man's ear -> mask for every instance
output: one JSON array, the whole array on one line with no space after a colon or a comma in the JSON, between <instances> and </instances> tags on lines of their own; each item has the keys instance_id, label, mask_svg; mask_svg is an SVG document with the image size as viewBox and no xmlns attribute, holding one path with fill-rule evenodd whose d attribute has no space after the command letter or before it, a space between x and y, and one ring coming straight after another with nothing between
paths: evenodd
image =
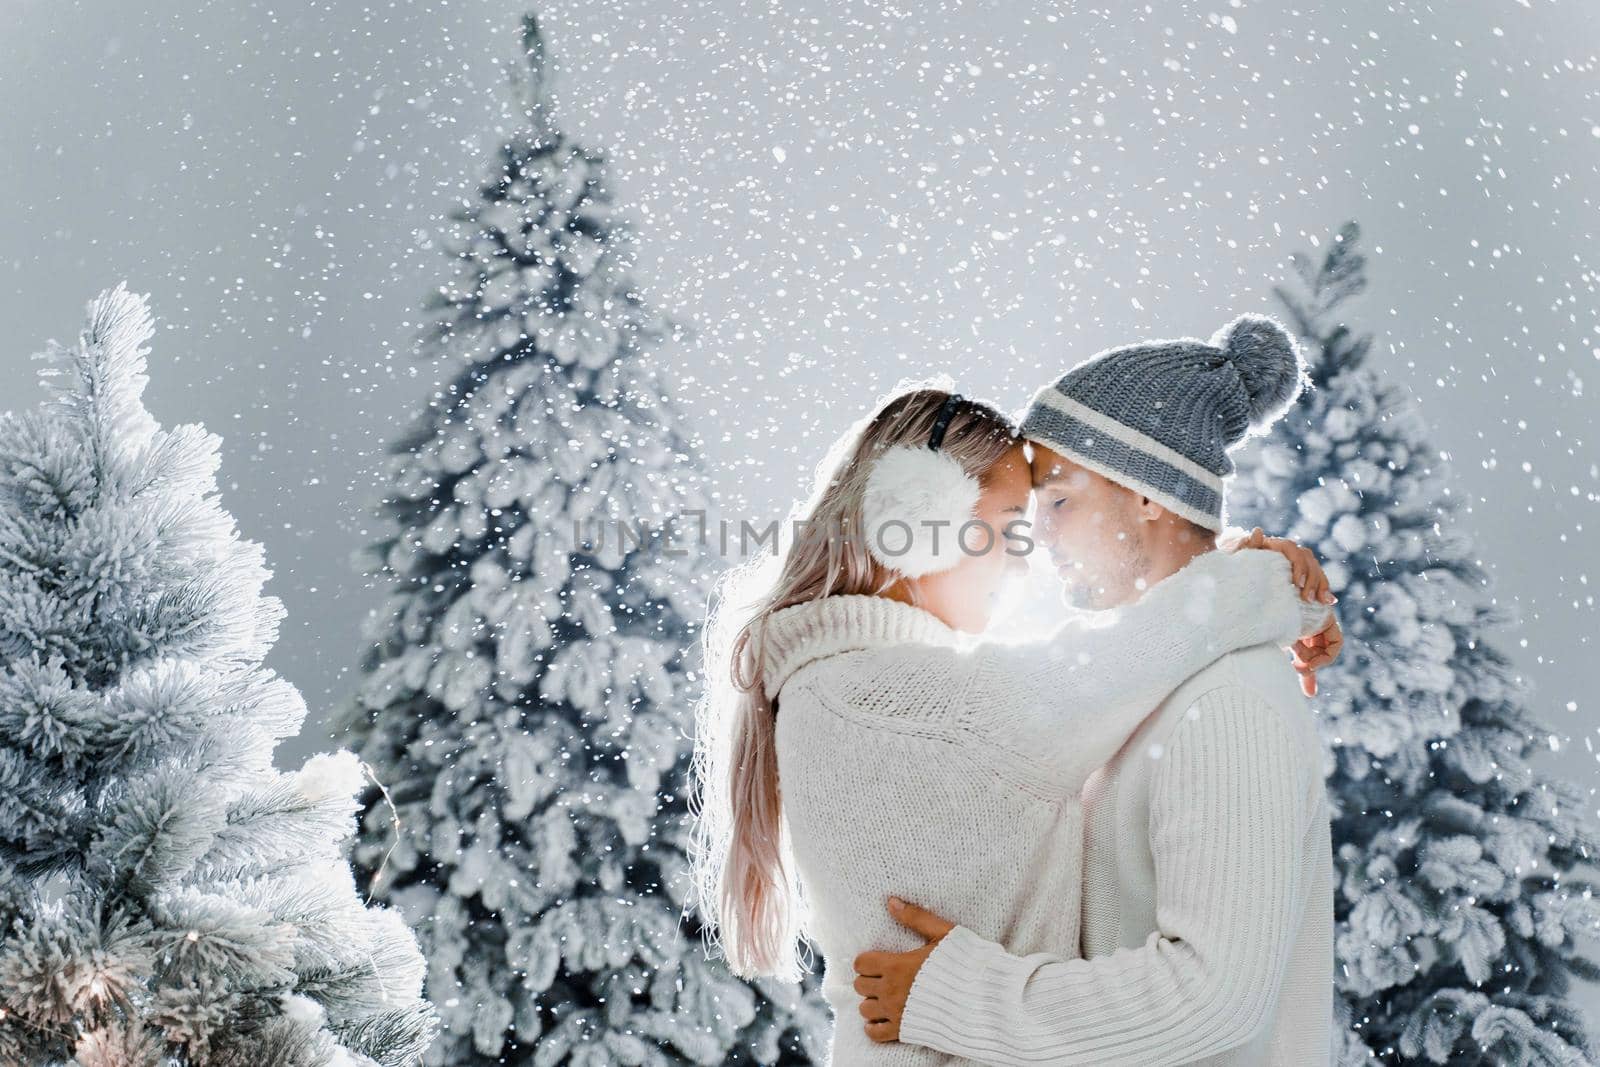
<instances>
[{"instance_id":1,"label":"man's ear","mask_svg":"<svg viewBox=\"0 0 1600 1067\"><path fill-rule=\"evenodd\" d=\"M1165 507L1149 498L1141 496L1137 511L1138 517L1144 521L1155 522L1159 521L1168 513Z\"/></svg>"}]
</instances>

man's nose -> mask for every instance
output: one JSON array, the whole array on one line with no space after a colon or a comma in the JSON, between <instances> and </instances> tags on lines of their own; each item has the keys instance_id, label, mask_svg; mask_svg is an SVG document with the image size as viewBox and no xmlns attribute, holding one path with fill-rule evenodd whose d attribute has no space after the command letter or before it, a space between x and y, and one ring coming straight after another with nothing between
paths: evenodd
<instances>
[{"instance_id":1,"label":"man's nose","mask_svg":"<svg viewBox=\"0 0 1600 1067\"><path fill-rule=\"evenodd\" d=\"M1054 534L1054 523L1049 509L1041 507L1036 507L1032 520L1033 524L1043 535L1046 540L1053 538Z\"/></svg>"}]
</instances>

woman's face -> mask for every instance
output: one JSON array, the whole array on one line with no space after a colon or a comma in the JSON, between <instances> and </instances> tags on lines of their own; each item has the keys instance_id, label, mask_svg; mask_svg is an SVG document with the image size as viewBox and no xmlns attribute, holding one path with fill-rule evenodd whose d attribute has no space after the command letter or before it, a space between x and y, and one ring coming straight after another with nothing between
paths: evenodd
<instances>
[{"instance_id":1,"label":"woman's face","mask_svg":"<svg viewBox=\"0 0 1600 1067\"><path fill-rule=\"evenodd\" d=\"M1031 490L1031 475L1027 458L1020 444L1009 451L984 477L974 520L960 536L960 562L951 569L917 579L923 607L955 629L975 633L986 630L1007 580L1019 578L1026 572L1027 562L1018 539L1006 533L1011 524L1025 518Z\"/></svg>"}]
</instances>

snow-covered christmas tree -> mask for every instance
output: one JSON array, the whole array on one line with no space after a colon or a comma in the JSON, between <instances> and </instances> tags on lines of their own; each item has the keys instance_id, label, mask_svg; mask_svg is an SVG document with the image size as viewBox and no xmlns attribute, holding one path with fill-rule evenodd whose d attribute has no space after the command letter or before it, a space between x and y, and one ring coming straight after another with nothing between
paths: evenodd
<instances>
[{"instance_id":1,"label":"snow-covered christmas tree","mask_svg":"<svg viewBox=\"0 0 1600 1067\"><path fill-rule=\"evenodd\" d=\"M1321 259L1294 258L1301 287L1277 291L1304 342L1314 389L1242 463L1229 499L1232 522L1275 530L1319 551L1341 603L1349 643L1342 661L1322 674L1317 704L1330 751L1336 873L1336 984L1353 1041L1347 1053L1390 1063L1586 1064L1595 1050L1568 995L1573 976L1594 977L1599 970L1589 956L1600 912L1585 874L1598 841L1581 793L1534 766L1534 754L1550 733L1529 711L1530 689L1493 642L1492 631L1515 621L1495 598L1470 546L1464 511L1452 495L1440 453L1412 400L1371 362L1373 339L1347 326L1348 301L1365 287L1365 265L1353 223L1339 232Z\"/></svg>"},{"instance_id":2,"label":"snow-covered christmas tree","mask_svg":"<svg viewBox=\"0 0 1600 1067\"><path fill-rule=\"evenodd\" d=\"M315 757L295 774L272 769L274 744L298 731L307 709L296 689L261 665L283 614L280 602L261 593L267 574L260 544L241 540L215 494L220 441L196 424L161 430L141 402L152 322L146 303L120 285L93 300L76 347L52 346L51 398L40 410L0 417L0 1064L91 1067L400 1067L418 1062L434 1026L420 992L424 961L397 913L364 907L340 847L353 829L361 767L349 752Z\"/></svg>"},{"instance_id":3,"label":"snow-covered christmas tree","mask_svg":"<svg viewBox=\"0 0 1600 1067\"><path fill-rule=\"evenodd\" d=\"M524 64L512 71L526 123L500 146L489 178L455 219L454 278L436 292L424 350L452 375L393 454L384 516L392 531L374 545L366 567L391 582L351 719L365 757L393 801L373 803L357 855L381 897L392 900L415 922L429 959L429 989L446 1027L430 1058L440 1064L806 1063L826 1047L826 1005L810 987L743 983L706 955L694 916L685 912L695 626L704 609L703 555L690 518L670 544L653 535L704 503L689 439L650 354L673 330L640 299L629 273L627 234L603 185L603 158L566 138L550 119L539 30L531 17L523 21Z\"/></svg>"}]
</instances>

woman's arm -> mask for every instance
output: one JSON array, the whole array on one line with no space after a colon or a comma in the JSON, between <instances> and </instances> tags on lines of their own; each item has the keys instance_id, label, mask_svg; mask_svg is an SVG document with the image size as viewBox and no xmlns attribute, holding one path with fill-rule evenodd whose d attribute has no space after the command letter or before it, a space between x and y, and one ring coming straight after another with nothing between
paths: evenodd
<instances>
[{"instance_id":1,"label":"woman's arm","mask_svg":"<svg viewBox=\"0 0 1600 1067\"><path fill-rule=\"evenodd\" d=\"M1206 552L1150 589L1140 600L1108 611L1086 614L1063 625L1044 640L1021 645L979 644L969 697L978 704L976 720L988 713L1001 717L993 724L1001 736L1015 730L1014 742L1024 753L1040 755L1061 776L1061 788L1076 792L1095 769L1107 762L1143 718L1183 681L1227 652L1267 642L1288 646L1301 636L1323 630L1330 610L1324 603L1305 601L1291 581L1291 563L1277 551Z\"/></svg>"},{"instance_id":2,"label":"woman's arm","mask_svg":"<svg viewBox=\"0 0 1600 1067\"><path fill-rule=\"evenodd\" d=\"M1318 599L1330 603L1337 601L1330 594L1328 578L1312 551L1287 538L1267 536L1260 526L1248 532L1230 527L1217 536L1218 549L1233 551L1249 548L1268 549L1281 553L1290 561L1293 581L1306 599Z\"/></svg>"}]
</instances>

